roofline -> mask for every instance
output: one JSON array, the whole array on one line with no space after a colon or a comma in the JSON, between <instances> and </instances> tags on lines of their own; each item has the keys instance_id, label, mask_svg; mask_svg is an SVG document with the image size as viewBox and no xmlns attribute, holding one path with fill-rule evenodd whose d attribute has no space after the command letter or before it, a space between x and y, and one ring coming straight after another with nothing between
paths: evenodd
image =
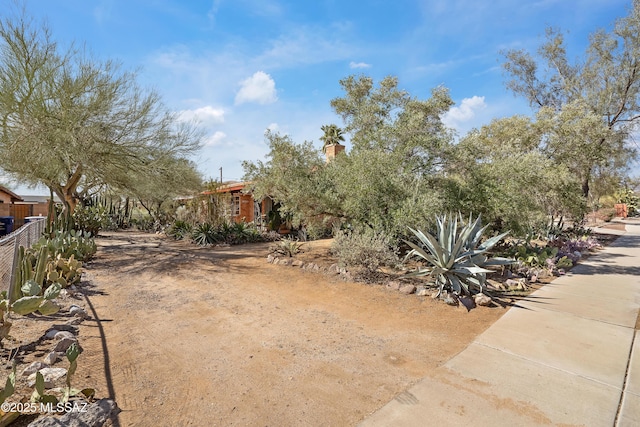
<instances>
[{"instance_id":1,"label":"roofline","mask_svg":"<svg viewBox=\"0 0 640 427\"><path fill-rule=\"evenodd\" d=\"M1 185L0 186L0 191L2 191L8 194L13 198L11 199L15 199L18 201L24 201L24 199L20 196L13 192L7 188Z\"/></svg>"}]
</instances>

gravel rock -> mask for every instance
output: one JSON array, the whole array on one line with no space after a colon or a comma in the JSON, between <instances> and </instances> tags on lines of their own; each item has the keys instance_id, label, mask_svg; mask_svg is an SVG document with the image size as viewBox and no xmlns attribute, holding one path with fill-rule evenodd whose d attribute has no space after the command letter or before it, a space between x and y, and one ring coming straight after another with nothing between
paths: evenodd
<instances>
[{"instance_id":1,"label":"gravel rock","mask_svg":"<svg viewBox=\"0 0 640 427\"><path fill-rule=\"evenodd\" d=\"M415 292L416 291L416 287L415 286L411 284L406 284L408 285L401 286L399 290L400 293L405 294L411 294Z\"/></svg>"},{"instance_id":2,"label":"gravel rock","mask_svg":"<svg viewBox=\"0 0 640 427\"><path fill-rule=\"evenodd\" d=\"M474 300L476 305L481 306L488 306L492 305L492 298L482 293L481 293L474 295Z\"/></svg>"},{"instance_id":3,"label":"gravel rock","mask_svg":"<svg viewBox=\"0 0 640 427\"><path fill-rule=\"evenodd\" d=\"M110 399L101 399L84 407L82 413L81 410L69 412L61 417L48 416L39 418L28 425L28 427L101 427L111 418L120 412L115 402ZM83 407L84 403L78 403L79 407Z\"/></svg>"},{"instance_id":4,"label":"gravel rock","mask_svg":"<svg viewBox=\"0 0 640 427\"><path fill-rule=\"evenodd\" d=\"M49 365L45 363L37 361L34 361L25 368L22 372L22 376L27 376L27 377L35 373L39 370L49 367Z\"/></svg>"},{"instance_id":5,"label":"gravel rock","mask_svg":"<svg viewBox=\"0 0 640 427\"><path fill-rule=\"evenodd\" d=\"M75 335L71 332L67 331L60 331L56 333L54 337L55 340L59 341L66 338L74 339L75 340L76 339Z\"/></svg>"},{"instance_id":6,"label":"gravel rock","mask_svg":"<svg viewBox=\"0 0 640 427\"><path fill-rule=\"evenodd\" d=\"M416 295L419 296L427 296L429 295L429 291L426 287L422 286L418 286L416 290Z\"/></svg>"},{"instance_id":7,"label":"gravel rock","mask_svg":"<svg viewBox=\"0 0 640 427\"><path fill-rule=\"evenodd\" d=\"M339 268L337 264L331 264L328 270L329 273L334 274L340 274L340 272Z\"/></svg>"},{"instance_id":8,"label":"gravel rock","mask_svg":"<svg viewBox=\"0 0 640 427\"><path fill-rule=\"evenodd\" d=\"M273 263L273 262L275 258L273 254L269 254L267 257L267 262L269 263Z\"/></svg>"},{"instance_id":9,"label":"gravel rock","mask_svg":"<svg viewBox=\"0 0 640 427\"><path fill-rule=\"evenodd\" d=\"M65 353L67 350L72 344L77 342L77 340L74 336L73 338L64 338L59 341L56 345L54 349L54 353L55 352Z\"/></svg>"},{"instance_id":10,"label":"gravel rock","mask_svg":"<svg viewBox=\"0 0 640 427\"><path fill-rule=\"evenodd\" d=\"M43 360L44 364L48 365L52 365L56 363L57 361L61 360L64 355L64 353L60 353L53 351L52 350Z\"/></svg>"},{"instance_id":11,"label":"gravel rock","mask_svg":"<svg viewBox=\"0 0 640 427\"><path fill-rule=\"evenodd\" d=\"M45 338L48 339L54 339L54 338L60 331L56 329L49 329L45 334Z\"/></svg>"},{"instance_id":12,"label":"gravel rock","mask_svg":"<svg viewBox=\"0 0 640 427\"><path fill-rule=\"evenodd\" d=\"M74 326L66 324L54 324L51 329L54 329L58 331L66 331L70 332L74 334L77 334L79 330L77 326Z\"/></svg>"},{"instance_id":13,"label":"gravel rock","mask_svg":"<svg viewBox=\"0 0 640 427\"><path fill-rule=\"evenodd\" d=\"M69 309L69 313L75 317L79 317L84 319L89 317L84 309L76 305L71 305Z\"/></svg>"},{"instance_id":14,"label":"gravel rock","mask_svg":"<svg viewBox=\"0 0 640 427\"><path fill-rule=\"evenodd\" d=\"M66 376L68 370L64 368L56 368L48 367L38 370L44 378L44 384L45 388L50 389L55 386L55 381ZM36 371L28 376L28 387L34 387L36 379Z\"/></svg>"},{"instance_id":15,"label":"gravel rock","mask_svg":"<svg viewBox=\"0 0 640 427\"><path fill-rule=\"evenodd\" d=\"M304 265L303 261L299 260L296 260L292 261L291 265L295 267L302 267Z\"/></svg>"},{"instance_id":16,"label":"gravel rock","mask_svg":"<svg viewBox=\"0 0 640 427\"><path fill-rule=\"evenodd\" d=\"M390 281L386 283L387 288L388 288L392 290L400 290L401 286L401 283L397 281Z\"/></svg>"}]
</instances>

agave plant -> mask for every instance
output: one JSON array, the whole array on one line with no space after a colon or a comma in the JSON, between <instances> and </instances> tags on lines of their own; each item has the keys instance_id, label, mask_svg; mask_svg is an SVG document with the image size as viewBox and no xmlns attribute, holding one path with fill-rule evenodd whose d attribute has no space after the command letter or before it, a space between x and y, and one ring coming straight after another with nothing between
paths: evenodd
<instances>
[{"instance_id":1,"label":"agave plant","mask_svg":"<svg viewBox=\"0 0 640 427\"><path fill-rule=\"evenodd\" d=\"M405 260L414 256L421 258L429 264L427 268L419 268L408 276L430 276L435 278L439 288L437 298L446 290L458 295L472 295L472 289L482 292L486 281L486 273L492 272L485 267L512 264L515 260L497 257L489 259L485 253L509 233L507 232L491 238L481 243L482 237L487 227L482 227L480 215L474 221L470 215L469 221L465 224L461 215L437 217L437 231L436 236L418 230L410 229L419 240L419 245L409 241L405 241L412 249L407 255Z\"/></svg>"},{"instance_id":2,"label":"agave plant","mask_svg":"<svg viewBox=\"0 0 640 427\"><path fill-rule=\"evenodd\" d=\"M217 243L219 239L218 230L212 224L208 223L202 223L193 228L191 233L191 237L194 242L199 245L204 246Z\"/></svg>"}]
</instances>

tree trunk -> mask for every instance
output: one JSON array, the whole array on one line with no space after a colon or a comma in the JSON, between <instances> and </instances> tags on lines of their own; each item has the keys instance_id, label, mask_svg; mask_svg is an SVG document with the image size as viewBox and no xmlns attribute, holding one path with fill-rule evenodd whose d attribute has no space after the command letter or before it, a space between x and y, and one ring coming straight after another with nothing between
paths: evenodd
<instances>
[{"instance_id":1,"label":"tree trunk","mask_svg":"<svg viewBox=\"0 0 640 427\"><path fill-rule=\"evenodd\" d=\"M586 199L588 199L590 188L589 182L589 178L587 177L583 179L582 186L583 197Z\"/></svg>"}]
</instances>

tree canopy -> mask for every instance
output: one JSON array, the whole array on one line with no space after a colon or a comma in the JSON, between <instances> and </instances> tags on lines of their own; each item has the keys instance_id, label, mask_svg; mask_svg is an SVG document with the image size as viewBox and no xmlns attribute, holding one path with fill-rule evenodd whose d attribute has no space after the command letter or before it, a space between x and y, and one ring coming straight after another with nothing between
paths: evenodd
<instances>
[{"instance_id":1,"label":"tree canopy","mask_svg":"<svg viewBox=\"0 0 640 427\"><path fill-rule=\"evenodd\" d=\"M611 33L600 29L593 33L583 59L571 62L568 58L564 37L560 32L548 29L546 40L538 50L537 57L523 50L509 50L504 53L505 61L503 65L508 77L507 85L515 94L525 97L533 107L542 113L542 117L550 127L552 136L547 142L547 152L555 161L563 163L580 178L583 195L588 196L594 176L620 173L632 161L636 153L636 148L625 142L640 122L640 0L634 0L629 15L617 21Z\"/></svg>"},{"instance_id":2,"label":"tree canopy","mask_svg":"<svg viewBox=\"0 0 640 427\"><path fill-rule=\"evenodd\" d=\"M193 165L182 160L199 148L200 134L194 126L180 121L165 108L156 92L144 89L136 83L136 73L122 70L116 62L99 60L74 47L64 48L54 41L47 26L37 24L23 14L17 17L6 17L0 21L0 167L13 177L27 184L42 184L52 189L70 210L92 191L105 186L125 190L134 190L142 182L155 182L169 164L180 164L195 173Z\"/></svg>"}]
</instances>

